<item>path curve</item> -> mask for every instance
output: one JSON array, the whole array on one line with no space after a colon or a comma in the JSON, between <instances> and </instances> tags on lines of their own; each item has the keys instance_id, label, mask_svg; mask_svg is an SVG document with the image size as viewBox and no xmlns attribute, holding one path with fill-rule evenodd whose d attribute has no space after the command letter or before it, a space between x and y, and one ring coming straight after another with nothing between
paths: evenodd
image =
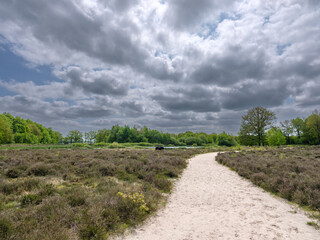
<instances>
[{"instance_id":1,"label":"path curve","mask_svg":"<svg viewBox=\"0 0 320 240\"><path fill-rule=\"evenodd\" d=\"M190 240L197 239L201 240L218 239L241 239L245 240L254 239L261 240L268 239L273 240L283 239L287 240L291 239L296 240L320 240L320 232L305 223L311 220L301 212L295 213L295 207L290 205L283 200L272 196L263 190L255 186L250 182L242 178L232 171L216 162L215 159L217 153L209 153L196 156L191 159L181 178L176 184L173 192L168 201L166 207L161 210L144 225L134 230L128 235L116 239L135 240Z\"/></svg>"}]
</instances>

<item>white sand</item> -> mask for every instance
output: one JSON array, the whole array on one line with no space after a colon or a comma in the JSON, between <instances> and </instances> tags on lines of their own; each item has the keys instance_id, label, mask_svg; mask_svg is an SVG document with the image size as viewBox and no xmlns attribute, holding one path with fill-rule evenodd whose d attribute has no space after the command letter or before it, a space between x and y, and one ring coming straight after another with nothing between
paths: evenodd
<instances>
[{"instance_id":1,"label":"white sand","mask_svg":"<svg viewBox=\"0 0 320 240\"><path fill-rule=\"evenodd\" d=\"M278 198L276 198L242 178L227 168L218 164L215 160L216 153L210 153L197 156L191 159L187 168L180 179L176 184L175 188L165 208L161 210L144 225L139 227L127 236L118 238L118 239L135 240L180 240L199 239L203 240L210 239L241 239L245 240L254 239L259 240L268 239L320 240L320 232L307 224L310 219L300 211L295 213L295 207Z\"/></svg>"}]
</instances>

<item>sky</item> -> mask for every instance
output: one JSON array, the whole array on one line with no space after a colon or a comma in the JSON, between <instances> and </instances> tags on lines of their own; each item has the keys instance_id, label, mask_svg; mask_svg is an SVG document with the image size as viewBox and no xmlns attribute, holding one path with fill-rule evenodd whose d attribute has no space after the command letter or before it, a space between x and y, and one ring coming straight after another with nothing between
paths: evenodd
<instances>
[{"instance_id":1,"label":"sky","mask_svg":"<svg viewBox=\"0 0 320 240\"><path fill-rule=\"evenodd\" d=\"M0 6L0 112L8 112L14 115L33 120L64 134L71 130L87 131L108 128L116 124L150 128L175 133L187 131L217 133L225 131L236 135L239 130L242 116L251 108L261 106L275 112L279 121L300 117L306 117L320 107L320 0L312 0L158 0L59 0L51 1L29 0L2 0Z\"/></svg>"}]
</instances>

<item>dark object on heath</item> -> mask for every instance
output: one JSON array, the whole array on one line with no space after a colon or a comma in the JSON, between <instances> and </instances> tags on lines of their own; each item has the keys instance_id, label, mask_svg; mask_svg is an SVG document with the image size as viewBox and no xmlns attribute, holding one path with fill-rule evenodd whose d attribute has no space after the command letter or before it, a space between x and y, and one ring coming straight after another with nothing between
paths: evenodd
<instances>
[{"instance_id":1,"label":"dark object on heath","mask_svg":"<svg viewBox=\"0 0 320 240\"><path fill-rule=\"evenodd\" d=\"M156 146L155 150L164 150L164 147L160 146Z\"/></svg>"}]
</instances>

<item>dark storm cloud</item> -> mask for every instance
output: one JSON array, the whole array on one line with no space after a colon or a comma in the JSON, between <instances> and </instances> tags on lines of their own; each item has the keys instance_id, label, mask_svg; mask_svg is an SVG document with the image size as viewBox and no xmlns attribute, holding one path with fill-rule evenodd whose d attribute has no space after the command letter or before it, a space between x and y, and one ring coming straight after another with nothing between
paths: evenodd
<instances>
[{"instance_id":1,"label":"dark storm cloud","mask_svg":"<svg viewBox=\"0 0 320 240\"><path fill-rule=\"evenodd\" d=\"M19 95L14 96L9 96L0 98L1 104L0 108L0 112L8 112L30 116L36 117L42 121L46 121L55 119L69 119L90 118L105 117L110 115L113 111L105 108L105 106L94 105L90 104L83 104L83 103L74 106L70 106L66 103L63 104L55 102L51 103L50 102L42 101L36 98L27 97Z\"/></svg>"},{"instance_id":2,"label":"dark storm cloud","mask_svg":"<svg viewBox=\"0 0 320 240\"><path fill-rule=\"evenodd\" d=\"M261 50L248 48L246 49L241 46L229 46L222 56L215 56L205 60L191 75L191 80L198 83L203 84L213 84L221 86L227 86L240 81L244 79L260 79L264 76L265 72L265 61L264 54Z\"/></svg>"},{"instance_id":3,"label":"dark storm cloud","mask_svg":"<svg viewBox=\"0 0 320 240\"><path fill-rule=\"evenodd\" d=\"M223 1L215 0L196 0L198 1L190 0L172 0L168 1L167 0L168 6L167 14L168 24L178 29L187 29L188 27L192 27L197 24L210 13L211 14L216 14L223 11L227 7L231 5L236 1L232 0L227 0Z\"/></svg>"},{"instance_id":4,"label":"dark storm cloud","mask_svg":"<svg viewBox=\"0 0 320 240\"><path fill-rule=\"evenodd\" d=\"M78 107L72 107L59 113L60 117L63 118L71 119L82 118L97 118L110 116L112 113L112 111L106 109L100 108L93 108L91 107L87 108L87 109L80 106Z\"/></svg>"},{"instance_id":5,"label":"dark storm cloud","mask_svg":"<svg viewBox=\"0 0 320 240\"><path fill-rule=\"evenodd\" d=\"M215 91L211 91L204 88L196 87L192 88L192 85L191 88L173 90L170 94L161 95L159 94L152 97L155 101L157 101L163 109L170 111L174 111L181 112L185 111L202 112L220 112L220 104L217 98Z\"/></svg>"},{"instance_id":6,"label":"dark storm cloud","mask_svg":"<svg viewBox=\"0 0 320 240\"><path fill-rule=\"evenodd\" d=\"M69 67L66 72L62 73L69 82L71 88L65 90L71 92L75 89L72 88L81 89L86 93L90 93L100 95L107 95L122 96L127 94L128 90L128 86L107 75L104 71L103 73L96 72L89 74L84 75L84 73L81 68L75 67Z\"/></svg>"},{"instance_id":7,"label":"dark storm cloud","mask_svg":"<svg viewBox=\"0 0 320 240\"><path fill-rule=\"evenodd\" d=\"M63 45L72 50L84 53L88 56L96 58L108 63L133 66L143 64L143 60L147 58L147 54L141 47L137 40L133 40L132 36L140 33L131 31L136 28L131 27L129 32L128 25L135 25L131 22L130 24L119 21L118 24L112 24L112 16L107 16L103 18L88 16L75 5L73 1L67 1L61 0L45 2L34 0L26 0L21 2L15 1L6 1L2 3L0 7L1 19L10 23L12 21L20 27L25 28L39 40L48 45ZM114 5L119 6L115 2Z\"/></svg>"},{"instance_id":8,"label":"dark storm cloud","mask_svg":"<svg viewBox=\"0 0 320 240\"><path fill-rule=\"evenodd\" d=\"M138 0L99 0L99 2L103 4L106 7L108 7L114 10L115 11L120 12L127 11L131 7L135 5L140 1Z\"/></svg>"},{"instance_id":9,"label":"dark storm cloud","mask_svg":"<svg viewBox=\"0 0 320 240\"><path fill-rule=\"evenodd\" d=\"M222 94L222 104L223 108L227 109L238 110L243 110L251 108L256 106L269 107L273 107L278 106L283 104L286 99L290 96L290 92L286 83L284 82L274 82L268 81L263 83L259 83L255 81L247 83L239 87L234 87L228 90Z\"/></svg>"},{"instance_id":10,"label":"dark storm cloud","mask_svg":"<svg viewBox=\"0 0 320 240\"><path fill-rule=\"evenodd\" d=\"M120 102L119 106L121 110L120 111L121 114L128 117L140 117L145 115L144 113L143 106L140 104L136 102L132 101L125 101L121 103Z\"/></svg>"}]
</instances>

